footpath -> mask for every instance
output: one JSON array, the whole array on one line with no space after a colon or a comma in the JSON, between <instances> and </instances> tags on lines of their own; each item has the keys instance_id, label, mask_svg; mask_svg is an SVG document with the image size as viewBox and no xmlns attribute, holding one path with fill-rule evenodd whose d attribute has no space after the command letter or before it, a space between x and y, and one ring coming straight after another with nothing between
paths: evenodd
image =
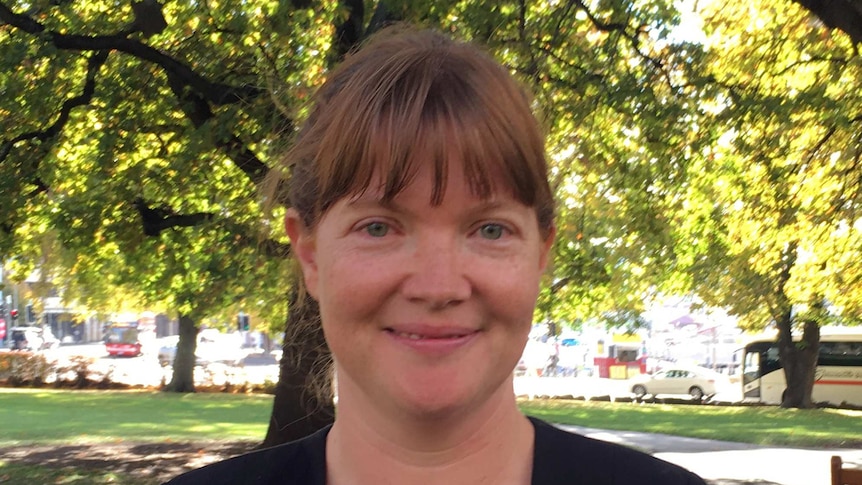
<instances>
[{"instance_id":1,"label":"footpath","mask_svg":"<svg viewBox=\"0 0 862 485\"><path fill-rule=\"evenodd\" d=\"M557 425L561 428L597 439L621 444L635 448L667 461L675 463L700 475L711 485L830 485L830 456L839 454L844 461L862 467L862 449L807 449L776 447L767 447L749 444L691 438L638 432L602 430L577 426Z\"/></svg>"}]
</instances>

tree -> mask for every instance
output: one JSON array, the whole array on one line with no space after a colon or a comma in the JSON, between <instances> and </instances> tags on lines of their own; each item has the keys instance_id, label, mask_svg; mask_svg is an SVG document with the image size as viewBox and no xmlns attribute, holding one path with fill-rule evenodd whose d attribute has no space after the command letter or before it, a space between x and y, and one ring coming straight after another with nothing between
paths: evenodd
<instances>
[{"instance_id":1,"label":"tree","mask_svg":"<svg viewBox=\"0 0 862 485\"><path fill-rule=\"evenodd\" d=\"M756 11L776 13L764 28L746 30L749 15L727 7L711 17L710 30L718 38L736 40L702 46L674 38L681 14L668 1L483 2L435 0L245 2L238 4L115 3L109 2L0 2L0 88L13 95L0 96L0 185L0 255L16 255L22 267L50 266L96 307L116 286L178 312L182 330L172 388L190 391L196 327L203 318L245 308L280 328L312 328L300 335L287 331L268 445L297 437L332 419L331 402L300 390L325 366L326 352L312 303L301 306L285 262L289 249L280 226L280 208L270 215L261 210L257 186L265 179L305 113L305 103L330 66L388 21L399 19L434 26L483 44L534 90L548 129L553 174L561 202L559 243L537 317L574 322L599 314L637 315L646 300L661 293L696 290L714 304L730 304L754 326L788 316L820 322L824 307L854 314L859 298L837 290L855 282L856 207L855 132L858 79L850 41L828 37L800 8L763 3ZM819 187L829 187L829 198L813 197ZM841 164L828 164L837 150ZM808 152L810 160L788 156Z\"/></svg>"},{"instance_id":2,"label":"tree","mask_svg":"<svg viewBox=\"0 0 862 485\"><path fill-rule=\"evenodd\" d=\"M810 408L821 326L839 318L844 324L858 321L862 294L857 283L860 231L858 220L860 142L859 89L861 73L853 39L838 33L830 36L808 12L792 4L764 3L715 7L705 10L711 75L722 88L711 102L711 115L700 121L712 131L716 141L690 169L701 175L692 177L687 207L678 215L680 259L689 270L693 288L709 303L729 307L749 329L777 328L780 354L788 385L781 406ZM749 20L740 26L739 15Z\"/></svg>"},{"instance_id":3,"label":"tree","mask_svg":"<svg viewBox=\"0 0 862 485\"><path fill-rule=\"evenodd\" d=\"M196 321L229 306L233 300L288 286L272 275L287 273L256 253L236 250L260 240L286 255L277 230L277 218L262 217L254 188L265 177L303 109L303 103L329 65L389 19L401 19L439 25L465 38L483 42L516 72L539 90L557 146L589 149L601 160L611 159L622 149L604 138L601 130L615 131L646 116L656 118L662 96L651 90L641 97L641 85L668 77L639 17L645 14L656 27L662 19L672 21L674 10L659 3L623 10L577 3L527 5L521 2L500 2L491 6L469 2L379 2L368 12L363 2L257 2L219 6L139 3L131 10L109 2L38 4L0 3L0 45L4 51L4 82L15 95L1 102L5 137L0 147L5 189L2 251L36 263L76 269L68 275L80 287L110 269L112 283L134 287L150 299L177 310L182 328L173 388L189 390ZM297 352L285 352L281 374L277 407L309 409L294 392L319 360L304 360L322 340L319 334L304 335ZM561 179L572 176L571 159L560 158ZM579 119L595 115L593 126L580 126ZM46 261L45 240L57 251ZM326 412L327 404L311 407ZM602 173L600 164L588 172ZM637 186L636 177L624 181Z\"/></svg>"},{"instance_id":4,"label":"tree","mask_svg":"<svg viewBox=\"0 0 862 485\"><path fill-rule=\"evenodd\" d=\"M109 3L30 5L14 10L14 4L0 4L0 44L4 52L3 84L17 96L4 96L0 109L5 136L0 146L4 186L1 249L22 261L22 273L38 264L46 270L56 267L71 287L131 287L146 300L174 309L180 317L179 359L170 388L191 391L195 335L199 320L246 301L258 315L283 321L286 316L284 256L288 253L283 238L271 237L274 226L262 214L256 187L269 170L262 157L271 157L280 145L278 135L292 124L286 114L314 82L313 72L323 65L314 55L296 53L296 46L271 41L283 28L304 27L303 47L310 49L326 44L314 35L332 15L324 9L317 12L324 23L291 8L279 12L277 4L249 5L249 12L224 7L214 11L203 5L165 6L146 1L133 4L133 12ZM281 78L297 92L281 101L262 87ZM97 307L107 291L78 291ZM303 66L283 77L278 71L292 64ZM277 24L261 39L262 22ZM147 24L146 15L157 18L154 25ZM283 303L271 303L276 292ZM92 285L101 277L106 283Z\"/></svg>"}]
</instances>

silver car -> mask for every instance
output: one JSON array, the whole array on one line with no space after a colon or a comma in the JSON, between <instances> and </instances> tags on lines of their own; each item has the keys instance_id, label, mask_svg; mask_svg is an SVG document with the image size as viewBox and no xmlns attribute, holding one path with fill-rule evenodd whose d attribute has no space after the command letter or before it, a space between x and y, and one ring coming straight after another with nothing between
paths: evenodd
<instances>
[{"instance_id":1,"label":"silver car","mask_svg":"<svg viewBox=\"0 0 862 485\"><path fill-rule=\"evenodd\" d=\"M646 374L632 379L631 391L638 400L648 394L653 396L664 395L687 395L698 401L710 398L716 394L716 374L708 369L682 368L667 368L656 372L652 375Z\"/></svg>"},{"instance_id":2,"label":"silver car","mask_svg":"<svg viewBox=\"0 0 862 485\"><path fill-rule=\"evenodd\" d=\"M196 348L196 365L204 365L215 363L226 364L232 366L242 366L246 354L242 351L237 343L227 335L204 330L198 334L198 340ZM158 349L158 361L162 367L172 365L176 355L178 336L168 337Z\"/></svg>"}]
</instances>

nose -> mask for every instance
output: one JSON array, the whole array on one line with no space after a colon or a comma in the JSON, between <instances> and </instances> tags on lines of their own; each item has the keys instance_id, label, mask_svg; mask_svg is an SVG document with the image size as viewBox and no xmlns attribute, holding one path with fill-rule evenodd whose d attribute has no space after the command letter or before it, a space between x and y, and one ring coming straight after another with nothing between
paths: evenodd
<instances>
[{"instance_id":1,"label":"nose","mask_svg":"<svg viewBox=\"0 0 862 485\"><path fill-rule=\"evenodd\" d=\"M472 289L468 273L468 259L464 257L464 249L456 236L446 236L438 234L417 239L409 266L408 274L402 285L402 294L410 301L427 305L433 309L439 309L458 304L470 297Z\"/></svg>"}]
</instances>

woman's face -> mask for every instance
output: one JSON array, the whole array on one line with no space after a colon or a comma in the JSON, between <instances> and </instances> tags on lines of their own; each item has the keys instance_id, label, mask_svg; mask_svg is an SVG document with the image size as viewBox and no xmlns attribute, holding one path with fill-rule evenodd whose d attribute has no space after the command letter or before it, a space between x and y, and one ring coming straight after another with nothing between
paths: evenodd
<instances>
[{"instance_id":1,"label":"woman's face","mask_svg":"<svg viewBox=\"0 0 862 485\"><path fill-rule=\"evenodd\" d=\"M526 343L540 282L553 236L541 237L533 207L525 206L500 189L489 201L474 197L462 176L450 176L441 205L431 205L432 173L420 171L408 187L387 204L372 189L357 198L343 199L330 208L311 232L304 229L296 212L290 212L285 223L301 265L309 293L319 302L324 331L337 366L340 404L355 402L379 411L431 416L478 408L507 383ZM460 163L449 163L450 174L463 174Z\"/></svg>"}]
</instances>

